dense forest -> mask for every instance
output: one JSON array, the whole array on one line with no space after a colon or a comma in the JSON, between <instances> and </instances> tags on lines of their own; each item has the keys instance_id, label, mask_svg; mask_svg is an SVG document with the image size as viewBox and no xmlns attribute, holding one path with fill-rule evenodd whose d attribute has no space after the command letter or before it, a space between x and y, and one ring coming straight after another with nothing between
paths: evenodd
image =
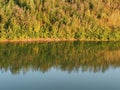
<instances>
[{"instance_id":1,"label":"dense forest","mask_svg":"<svg viewBox=\"0 0 120 90\"><path fill-rule=\"evenodd\" d=\"M14 40L35 39L45 38L57 39L68 39L89 40L116 40L120 40L120 0L0 0L0 41L5 40Z\"/></svg>"},{"instance_id":2,"label":"dense forest","mask_svg":"<svg viewBox=\"0 0 120 90\"><path fill-rule=\"evenodd\" d=\"M110 68L115 68L120 67L120 43L118 42L61 42L63 43L59 42L49 43L45 42L47 43L13 43L9 44L9 43L4 44L0 44L0 70L5 71L11 70L11 73L16 74L22 71L24 72L28 72L31 68L32 69L35 71L46 72L50 69L52 68L61 69L59 70L70 72L82 70L83 72L87 71L94 72L104 72Z\"/></svg>"}]
</instances>

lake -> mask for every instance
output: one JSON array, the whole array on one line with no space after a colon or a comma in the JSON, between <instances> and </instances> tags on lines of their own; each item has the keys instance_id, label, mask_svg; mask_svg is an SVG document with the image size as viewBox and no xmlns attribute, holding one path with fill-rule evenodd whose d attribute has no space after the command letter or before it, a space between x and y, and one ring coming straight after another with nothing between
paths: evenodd
<instances>
[{"instance_id":1,"label":"lake","mask_svg":"<svg viewBox=\"0 0 120 90\"><path fill-rule=\"evenodd\" d=\"M120 90L120 42L45 42L40 42L42 43L37 42L35 43L1 43L0 46L0 90Z\"/></svg>"}]
</instances>

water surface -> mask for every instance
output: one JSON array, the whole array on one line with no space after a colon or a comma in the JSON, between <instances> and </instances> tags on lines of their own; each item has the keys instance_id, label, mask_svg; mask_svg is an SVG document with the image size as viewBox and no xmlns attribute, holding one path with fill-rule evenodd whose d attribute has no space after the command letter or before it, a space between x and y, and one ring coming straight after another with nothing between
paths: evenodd
<instances>
[{"instance_id":1,"label":"water surface","mask_svg":"<svg viewBox=\"0 0 120 90\"><path fill-rule=\"evenodd\" d=\"M8 43L0 44L0 90L120 90L120 42L58 42L50 43Z\"/></svg>"}]
</instances>

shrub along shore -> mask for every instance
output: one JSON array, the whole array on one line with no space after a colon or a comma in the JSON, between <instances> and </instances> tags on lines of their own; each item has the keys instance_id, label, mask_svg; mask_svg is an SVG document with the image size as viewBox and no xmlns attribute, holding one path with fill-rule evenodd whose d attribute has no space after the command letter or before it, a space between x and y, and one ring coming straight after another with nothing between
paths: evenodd
<instances>
[{"instance_id":1,"label":"shrub along shore","mask_svg":"<svg viewBox=\"0 0 120 90\"><path fill-rule=\"evenodd\" d=\"M93 41L120 41L120 0L0 0L0 42L9 41L13 42L14 41L63 41L72 40Z\"/></svg>"}]
</instances>

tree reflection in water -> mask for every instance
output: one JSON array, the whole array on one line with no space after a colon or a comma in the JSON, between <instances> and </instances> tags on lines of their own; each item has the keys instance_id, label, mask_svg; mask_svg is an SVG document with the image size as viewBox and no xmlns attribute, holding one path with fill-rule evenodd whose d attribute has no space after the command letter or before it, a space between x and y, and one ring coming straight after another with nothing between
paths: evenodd
<instances>
[{"instance_id":1,"label":"tree reflection in water","mask_svg":"<svg viewBox=\"0 0 120 90\"><path fill-rule=\"evenodd\" d=\"M99 72L105 72L108 68L112 67L113 68L120 67L120 42L55 42L47 43L49 42L45 43L4 43L0 44L0 69L6 71L10 70L13 73L11 74L16 74L20 72L22 70L25 72L29 71L29 69L33 69L35 71L47 72L50 68L55 68L59 69L63 71L69 71L67 72L77 71L80 69L82 69L83 73L84 71Z\"/></svg>"}]
</instances>

